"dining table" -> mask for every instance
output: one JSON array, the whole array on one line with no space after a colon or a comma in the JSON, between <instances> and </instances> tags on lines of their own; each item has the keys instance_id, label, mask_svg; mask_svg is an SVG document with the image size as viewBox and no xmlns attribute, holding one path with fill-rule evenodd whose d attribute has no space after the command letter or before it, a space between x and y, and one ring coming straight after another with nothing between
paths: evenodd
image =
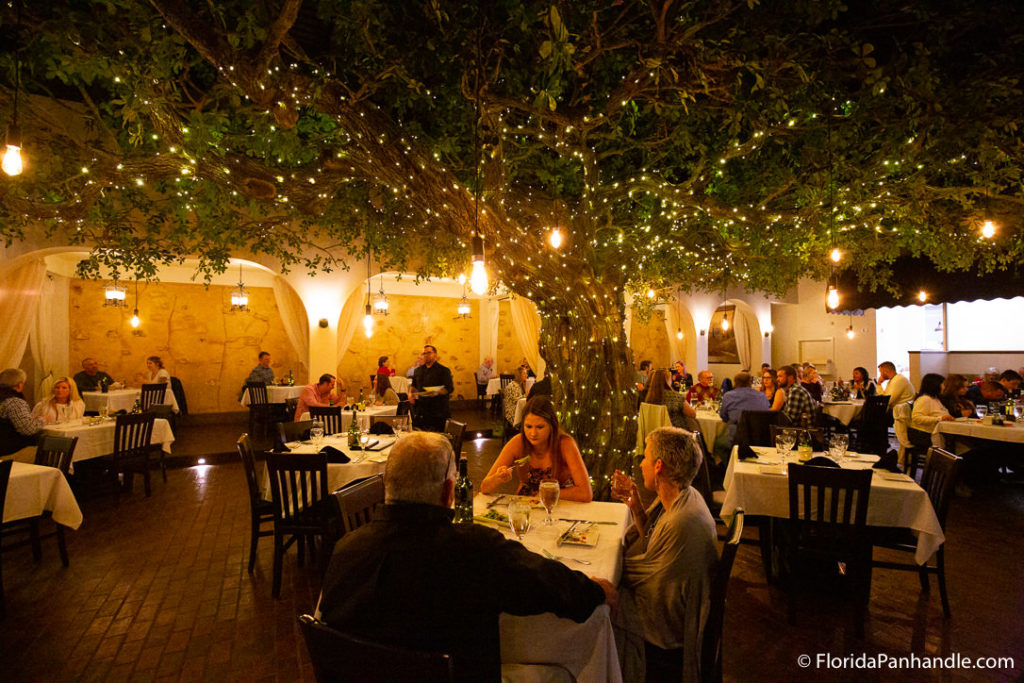
<instances>
[{"instance_id":1,"label":"dining table","mask_svg":"<svg viewBox=\"0 0 1024 683\"><path fill-rule=\"evenodd\" d=\"M111 454L114 449L114 437L116 418L108 417L106 418L82 418L67 422L48 425L43 429L43 433L67 438L78 437L78 442L72 457L72 470L75 462L96 458ZM168 420L156 417L150 443L159 444L166 454L171 454L171 444L176 440Z\"/></svg>"},{"instance_id":2,"label":"dining table","mask_svg":"<svg viewBox=\"0 0 1024 683\"><path fill-rule=\"evenodd\" d=\"M288 385L267 385L267 402L273 404L284 404L289 398L299 398L303 387L296 385L292 386ZM250 406L250 401L248 387L243 392L240 402L242 406Z\"/></svg>"},{"instance_id":3,"label":"dining table","mask_svg":"<svg viewBox=\"0 0 1024 683\"><path fill-rule=\"evenodd\" d=\"M1001 425L993 425L990 418L979 419L975 418L958 418L951 421L938 421L932 433L932 443L940 447L946 448L946 436L971 438L1020 444L1024 442L1024 419Z\"/></svg>"},{"instance_id":4,"label":"dining table","mask_svg":"<svg viewBox=\"0 0 1024 683\"><path fill-rule=\"evenodd\" d=\"M712 410L708 410L701 408L696 408L696 418L702 435L709 451L713 450L716 439L720 435L728 430L728 423L722 420L719 414Z\"/></svg>"},{"instance_id":5,"label":"dining table","mask_svg":"<svg viewBox=\"0 0 1024 683\"><path fill-rule=\"evenodd\" d=\"M111 389L106 392L94 391L81 392L86 411L102 414L104 408L110 413L122 410L129 412L133 409L136 401L141 399L141 388L128 388ZM170 405L175 415L180 412L176 399L168 383L164 398L163 405Z\"/></svg>"},{"instance_id":6,"label":"dining table","mask_svg":"<svg viewBox=\"0 0 1024 683\"><path fill-rule=\"evenodd\" d=\"M779 456L774 447L753 446L756 457L740 461L737 447L733 448L724 479L725 497L721 511L722 518L728 523L735 511L742 508L749 517L754 515L789 519L789 500L788 463L799 463L796 453L791 451L784 457ZM907 475L876 469L872 478L867 514L867 526L910 528L917 537L915 561L923 566L944 541L944 534L927 492ZM877 455L850 453L838 464L847 469L870 469L878 459Z\"/></svg>"},{"instance_id":7,"label":"dining table","mask_svg":"<svg viewBox=\"0 0 1024 683\"><path fill-rule=\"evenodd\" d=\"M81 510L64 474L56 468L15 461L12 466L5 502L0 519L5 523L39 516L48 510L56 523L72 529L78 529L84 519Z\"/></svg>"},{"instance_id":8,"label":"dining table","mask_svg":"<svg viewBox=\"0 0 1024 683\"><path fill-rule=\"evenodd\" d=\"M361 431L368 431L370 427L370 418L374 416L396 416L397 412L397 405L385 405L379 406L373 405L358 411L359 427ZM353 413L352 409L342 410L342 431L344 432L348 430L351 424ZM312 419L308 412L303 412L298 421L304 421Z\"/></svg>"},{"instance_id":9,"label":"dining table","mask_svg":"<svg viewBox=\"0 0 1024 683\"><path fill-rule=\"evenodd\" d=\"M855 417L860 414L864 404L864 399L855 399L844 401L833 401L829 400L823 402L823 412L835 418L844 425L848 426Z\"/></svg>"},{"instance_id":10,"label":"dining table","mask_svg":"<svg viewBox=\"0 0 1024 683\"><path fill-rule=\"evenodd\" d=\"M515 539L507 523L499 521L483 521L483 516L492 511L504 515L511 500L527 500L531 506L531 526L521 542L528 550L561 562L568 567L617 585L621 576L623 540L632 520L628 508L622 503L558 501L552 512L555 524L548 526L542 524L546 514L536 497L478 494L474 498L475 520L497 529L507 538ZM536 680L528 665L558 664L568 670L574 680L620 682L622 678L609 607L604 604L595 610L587 621L579 623L547 613L529 616L500 615L500 633L503 673L514 672L516 665L525 665L519 675L509 675L509 680ZM587 545L576 545L559 540L575 524L577 529L585 529Z\"/></svg>"},{"instance_id":11,"label":"dining table","mask_svg":"<svg viewBox=\"0 0 1024 683\"><path fill-rule=\"evenodd\" d=\"M366 444L371 450L354 450L349 448L347 435L324 436L319 449L330 446L342 452L351 460L347 463L327 463L327 482L330 491L335 491L356 480L383 473L392 447L398 437L390 435L372 435L366 437ZM319 450L311 440L286 443L291 453L302 454L313 454ZM265 500L271 500L271 483L268 471L265 466L261 480L261 491Z\"/></svg>"}]
</instances>

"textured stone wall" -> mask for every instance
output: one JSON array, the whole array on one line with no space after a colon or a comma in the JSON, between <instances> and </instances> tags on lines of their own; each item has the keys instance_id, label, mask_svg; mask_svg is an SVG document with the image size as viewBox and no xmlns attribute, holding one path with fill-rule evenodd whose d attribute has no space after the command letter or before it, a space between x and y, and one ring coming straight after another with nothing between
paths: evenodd
<instances>
[{"instance_id":1,"label":"textured stone wall","mask_svg":"<svg viewBox=\"0 0 1024 683\"><path fill-rule=\"evenodd\" d=\"M295 374L296 382L306 382L307 370L285 335L272 288L249 288L250 312L230 312L230 287L171 283L142 284L139 289L140 328L133 330L129 323L135 303L134 286L127 286L127 306L123 308L103 307L104 289L108 282L71 280L69 303L70 340L69 344L72 372L78 372L82 358L94 356L100 363L100 368L119 380L138 387L147 375L145 360L150 355L160 356L170 374L181 379L191 414L243 410L237 400L240 387L257 361L258 351L265 350L272 354L272 367L277 377L287 376L289 369Z\"/></svg>"},{"instance_id":2,"label":"textured stone wall","mask_svg":"<svg viewBox=\"0 0 1024 683\"><path fill-rule=\"evenodd\" d=\"M367 340L360 324L339 366L337 375L344 379L349 396L357 396L361 387L368 394L371 386L370 375L375 371L379 356L388 355L397 373L404 375L426 344L433 344L438 350L438 362L451 370L455 386L454 399L461 395L468 399L476 397L475 381L472 376L480 362L479 345L479 307L477 301L471 301L472 317L468 319L457 318L456 299L423 296L389 295L389 316L376 316L373 336Z\"/></svg>"},{"instance_id":3,"label":"textured stone wall","mask_svg":"<svg viewBox=\"0 0 1024 683\"><path fill-rule=\"evenodd\" d=\"M651 360L656 368L668 367L675 360L670 358L670 349L666 329L663 310L654 310L648 322L644 323L635 318L632 323L630 339L630 345L634 355L634 363L637 368L642 360Z\"/></svg>"}]
</instances>

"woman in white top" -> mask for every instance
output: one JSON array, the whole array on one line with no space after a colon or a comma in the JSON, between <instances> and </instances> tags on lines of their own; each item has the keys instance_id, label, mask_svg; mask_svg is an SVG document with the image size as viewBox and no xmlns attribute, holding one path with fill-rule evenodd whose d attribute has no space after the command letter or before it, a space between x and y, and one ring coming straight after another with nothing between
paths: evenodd
<instances>
[{"instance_id":1,"label":"woman in white top","mask_svg":"<svg viewBox=\"0 0 1024 683\"><path fill-rule=\"evenodd\" d=\"M955 419L940 399L943 376L933 373L928 373L922 379L919 393L915 399L911 419L911 428L931 433L939 421L950 421Z\"/></svg>"},{"instance_id":2,"label":"woman in white top","mask_svg":"<svg viewBox=\"0 0 1024 683\"><path fill-rule=\"evenodd\" d=\"M151 356L146 359L146 365L149 371L148 383L168 383L170 379L169 372L164 368L162 360L157 356Z\"/></svg>"},{"instance_id":3,"label":"woman in white top","mask_svg":"<svg viewBox=\"0 0 1024 683\"><path fill-rule=\"evenodd\" d=\"M36 404L32 412L33 416L43 419L46 424L54 424L79 419L84 416L85 406L84 402L79 396L76 384L65 377L57 379L52 388L50 396Z\"/></svg>"}]
</instances>

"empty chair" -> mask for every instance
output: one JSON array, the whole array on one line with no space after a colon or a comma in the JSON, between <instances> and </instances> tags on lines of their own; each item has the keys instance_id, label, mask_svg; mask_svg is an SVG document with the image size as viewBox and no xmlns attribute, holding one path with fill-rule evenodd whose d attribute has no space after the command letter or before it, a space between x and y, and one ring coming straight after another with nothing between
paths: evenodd
<instances>
[{"instance_id":1,"label":"empty chair","mask_svg":"<svg viewBox=\"0 0 1024 683\"><path fill-rule=\"evenodd\" d=\"M288 448L287 443L292 442L310 440L310 429L312 425L312 419L298 422L282 422L278 423L278 440L275 446L280 450L284 450Z\"/></svg>"},{"instance_id":2,"label":"empty chair","mask_svg":"<svg viewBox=\"0 0 1024 683\"><path fill-rule=\"evenodd\" d=\"M867 397L856 422L855 434L852 445L858 452L875 454L881 457L885 455L889 447L888 430L889 422L887 413L889 397L883 395Z\"/></svg>"},{"instance_id":3,"label":"empty chair","mask_svg":"<svg viewBox=\"0 0 1024 683\"><path fill-rule=\"evenodd\" d=\"M258 538L272 536L274 532L272 528L263 529L262 524L272 523L274 518L274 506L272 501L264 500L259 488L254 452L248 434L244 434L237 440L237 448L244 467L249 494L251 517L251 530L248 572L253 574L256 557Z\"/></svg>"},{"instance_id":4,"label":"empty chair","mask_svg":"<svg viewBox=\"0 0 1024 683\"><path fill-rule=\"evenodd\" d=\"M455 680L454 663L452 656L441 652L425 652L392 645L387 645L345 634L335 630L307 614L299 615L299 622L318 683L390 683L394 681L420 681L424 683L443 683Z\"/></svg>"},{"instance_id":5,"label":"empty chair","mask_svg":"<svg viewBox=\"0 0 1024 683\"><path fill-rule=\"evenodd\" d=\"M945 533L945 523L951 497L956 485L963 459L934 446L929 450L922 478L921 485L927 493L942 529ZM929 591L928 573L935 573L938 579L943 610L946 617L951 616L944 572L944 543L935 553L936 566L881 561L872 561L872 567L880 568L913 571L918 571L923 591ZM875 546L911 553L916 553L917 539L910 529L894 529L882 527L873 529L873 537L872 541Z\"/></svg>"},{"instance_id":6,"label":"empty chair","mask_svg":"<svg viewBox=\"0 0 1024 683\"><path fill-rule=\"evenodd\" d=\"M726 542L723 547L720 559L712 578L710 590L709 611L702 638L700 669L702 683L719 683L722 679L722 631L729 578L736 554L742 538L744 523L744 512L742 508L737 508L730 523Z\"/></svg>"},{"instance_id":7,"label":"empty chair","mask_svg":"<svg viewBox=\"0 0 1024 683\"><path fill-rule=\"evenodd\" d=\"M69 471L75 449L78 442L78 436L73 438L44 435L40 440L33 464L59 469L66 478ZM26 521L29 525L29 531L33 549L33 556L36 561L41 560L41 539L50 535L40 536L39 529L40 517L34 517ZM57 537L58 549L63 566L69 566L69 560L66 547L65 526L56 523L54 535ZM49 516L48 512L43 516Z\"/></svg>"},{"instance_id":8,"label":"empty chair","mask_svg":"<svg viewBox=\"0 0 1024 683\"><path fill-rule=\"evenodd\" d=\"M771 433L771 425L789 426L791 422L786 414L778 411L756 411L746 410L741 413L738 421L734 443L738 448L738 455L741 459L754 456L751 446L773 446L774 444Z\"/></svg>"},{"instance_id":9,"label":"empty chair","mask_svg":"<svg viewBox=\"0 0 1024 683\"><path fill-rule=\"evenodd\" d=\"M372 521L376 508L384 503L385 495L385 489L382 475L376 475L345 487L334 494L339 506L342 525L342 533L348 533Z\"/></svg>"},{"instance_id":10,"label":"empty chair","mask_svg":"<svg viewBox=\"0 0 1024 683\"><path fill-rule=\"evenodd\" d=\"M789 585L788 615L791 624L795 623L796 591L800 584L798 573L817 561L845 563L846 578L852 583L855 614L855 630L857 637L863 637L863 621L870 595L871 545L866 526L866 516L873 472L869 469L857 470L823 467L812 467L791 463L788 467L790 536L788 545Z\"/></svg>"},{"instance_id":11,"label":"empty chair","mask_svg":"<svg viewBox=\"0 0 1024 683\"><path fill-rule=\"evenodd\" d=\"M0 514L1 516L6 502L6 496L10 475L13 465L14 460L2 460L0 463ZM0 619L5 618L5 605L3 589L2 560L2 545L0 545Z\"/></svg>"},{"instance_id":12,"label":"empty chair","mask_svg":"<svg viewBox=\"0 0 1024 683\"><path fill-rule=\"evenodd\" d=\"M154 383L152 384L142 384L141 391L140 401L143 411L154 405L164 404L166 393L169 385L165 383Z\"/></svg>"},{"instance_id":13,"label":"empty chair","mask_svg":"<svg viewBox=\"0 0 1024 683\"><path fill-rule=\"evenodd\" d=\"M317 454L267 453L267 466L271 484L274 526L274 557L272 595L277 599L280 595L283 555L291 545L297 543L299 567L303 566L304 549L307 540L313 553L315 538L321 541L319 556L322 576L325 570L336 535L335 524L337 505L332 512L329 499L326 456Z\"/></svg>"},{"instance_id":14,"label":"empty chair","mask_svg":"<svg viewBox=\"0 0 1024 683\"><path fill-rule=\"evenodd\" d=\"M264 436L266 436L269 425L272 420L272 407L268 400L267 388L264 382L250 382L245 383L245 391L248 397L249 417L249 423L248 434L254 434L257 424L262 428Z\"/></svg>"},{"instance_id":15,"label":"empty chair","mask_svg":"<svg viewBox=\"0 0 1024 683\"><path fill-rule=\"evenodd\" d=\"M155 416L151 413L119 415L116 417L114 437L114 450L110 461L114 480L116 485L119 474L124 474L126 488L131 489L134 473L142 474L146 497L151 496L150 467L149 457L153 450L151 442ZM122 486L117 485L117 495L119 500Z\"/></svg>"},{"instance_id":16,"label":"empty chair","mask_svg":"<svg viewBox=\"0 0 1024 683\"><path fill-rule=\"evenodd\" d=\"M456 459L458 459L461 451L463 440L467 424L449 419L445 423L445 433L451 442Z\"/></svg>"},{"instance_id":17,"label":"empty chair","mask_svg":"<svg viewBox=\"0 0 1024 683\"><path fill-rule=\"evenodd\" d=\"M324 433L328 435L340 433L344 431L342 416L342 406L309 406L310 419L315 420L320 420L323 424L325 432Z\"/></svg>"}]
</instances>

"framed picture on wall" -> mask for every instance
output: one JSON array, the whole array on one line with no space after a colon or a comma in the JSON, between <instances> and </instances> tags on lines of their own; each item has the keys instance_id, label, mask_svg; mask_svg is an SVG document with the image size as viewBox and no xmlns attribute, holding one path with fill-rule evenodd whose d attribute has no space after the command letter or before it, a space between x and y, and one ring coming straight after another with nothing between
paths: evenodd
<instances>
[{"instance_id":1,"label":"framed picture on wall","mask_svg":"<svg viewBox=\"0 0 1024 683\"><path fill-rule=\"evenodd\" d=\"M835 359L834 344L834 337L827 338L798 340L799 359L801 363L806 362L810 362L817 368L825 369L834 357ZM819 374L824 374L823 370L819 370Z\"/></svg>"},{"instance_id":2,"label":"framed picture on wall","mask_svg":"<svg viewBox=\"0 0 1024 683\"><path fill-rule=\"evenodd\" d=\"M708 362L720 364L736 364L740 362L735 333L735 321L736 313L735 306L720 306L712 316L708 337ZM727 321L727 325L722 324Z\"/></svg>"}]
</instances>

